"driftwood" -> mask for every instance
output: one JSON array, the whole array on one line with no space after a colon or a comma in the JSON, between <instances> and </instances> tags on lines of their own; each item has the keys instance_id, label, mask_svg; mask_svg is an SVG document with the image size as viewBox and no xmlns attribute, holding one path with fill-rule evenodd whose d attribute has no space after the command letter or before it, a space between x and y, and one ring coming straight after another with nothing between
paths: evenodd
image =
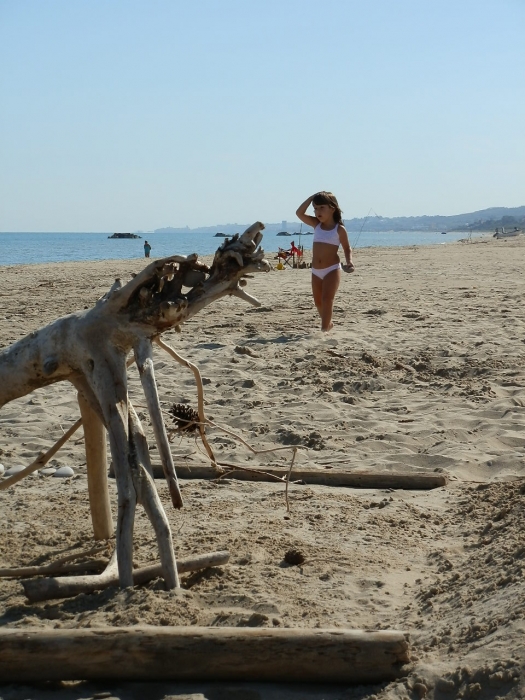
<instances>
[{"instance_id":1,"label":"driftwood","mask_svg":"<svg viewBox=\"0 0 525 700\"><path fill-rule=\"evenodd\" d=\"M68 573L73 570L86 569L97 569L104 568L108 563L107 559L101 560L90 560L79 563L71 564L77 560L85 559L94 554L99 554L107 552L107 545L102 545L98 544L87 551L78 552L67 555L47 564L13 568L4 568L0 569L0 578L24 578L54 574L61 573Z\"/></svg>"},{"instance_id":2,"label":"driftwood","mask_svg":"<svg viewBox=\"0 0 525 700\"><path fill-rule=\"evenodd\" d=\"M291 481L330 486L371 489L380 489L429 490L447 485L446 475L422 472L404 473L374 472L363 472L317 469L293 468ZM226 467L222 463L218 463L218 469L205 466L199 466L177 465L177 474L180 479L209 479L228 478L246 481L280 481L285 482L290 469L284 468L266 467L262 470L246 467L236 468L233 464ZM153 465L153 478L163 478L161 465Z\"/></svg>"},{"instance_id":3,"label":"driftwood","mask_svg":"<svg viewBox=\"0 0 525 700\"><path fill-rule=\"evenodd\" d=\"M27 467L25 469L2 480L0 484L0 491L6 490L11 486L18 482L27 476L42 468L71 437L82 425L82 418L75 422L53 446L49 450L42 454Z\"/></svg>"},{"instance_id":4,"label":"driftwood","mask_svg":"<svg viewBox=\"0 0 525 700\"><path fill-rule=\"evenodd\" d=\"M42 578L24 581L22 585L29 601L34 602L56 598L63 598L76 596L80 593L89 593L118 585L119 581L117 564L115 554L103 573L99 575L52 578ZM180 574L226 564L229 560L229 552L221 551L187 558L177 561L177 570ZM134 585L141 585L163 575L161 564L155 564L145 567L138 568L133 570L133 577Z\"/></svg>"},{"instance_id":5,"label":"driftwood","mask_svg":"<svg viewBox=\"0 0 525 700\"><path fill-rule=\"evenodd\" d=\"M84 431L89 500L95 540L107 539L113 535L113 526L107 479L107 464L106 431L102 422L83 394L79 392L77 397L82 418Z\"/></svg>"},{"instance_id":6,"label":"driftwood","mask_svg":"<svg viewBox=\"0 0 525 700\"><path fill-rule=\"evenodd\" d=\"M135 626L131 628L71 629L46 630L33 628L0 630L0 682L7 683L61 680L96 680L159 681L164 680L309 682L340 683L377 683L403 675L406 671L403 666L409 661L409 644L405 634L398 631L367 632L359 630L333 629L299 629L168 627L156 628Z\"/></svg>"},{"instance_id":7,"label":"driftwood","mask_svg":"<svg viewBox=\"0 0 525 700\"><path fill-rule=\"evenodd\" d=\"M175 328L217 299L231 294L259 307L259 302L244 291L245 277L253 272L268 271L270 267L260 246L264 225L257 221L241 235L225 240L216 253L211 268L199 261L197 254L169 257L153 262L123 287L119 279L90 310L70 314L31 334L0 352L0 407L41 387L67 380L77 388L84 426L90 502L95 538L108 538L113 532L106 479L107 469L103 431L108 432L112 460L115 467L118 497L116 544L119 579L121 587L133 586L133 529L136 504L143 505L156 533L163 577L169 589L179 585L170 528L154 484L147 442L139 420L127 393L127 357L132 352L137 366L173 506L182 507L182 499L162 417L154 375L152 345L164 331ZM40 468L42 456L25 473Z\"/></svg>"}]
</instances>

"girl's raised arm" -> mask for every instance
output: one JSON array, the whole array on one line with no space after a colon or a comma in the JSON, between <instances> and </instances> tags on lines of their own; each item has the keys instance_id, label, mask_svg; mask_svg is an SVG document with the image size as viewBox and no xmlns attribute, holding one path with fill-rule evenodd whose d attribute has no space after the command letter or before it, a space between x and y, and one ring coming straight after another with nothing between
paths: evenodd
<instances>
[{"instance_id":1,"label":"girl's raised arm","mask_svg":"<svg viewBox=\"0 0 525 700\"><path fill-rule=\"evenodd\" d=\"M315 196L315 194L311 196L300 205L296 212L297 217L304 223L314 228L316 227L319 222L316 217L307 215L306 212L312 201Z\"/></svg>"}]
</instances>

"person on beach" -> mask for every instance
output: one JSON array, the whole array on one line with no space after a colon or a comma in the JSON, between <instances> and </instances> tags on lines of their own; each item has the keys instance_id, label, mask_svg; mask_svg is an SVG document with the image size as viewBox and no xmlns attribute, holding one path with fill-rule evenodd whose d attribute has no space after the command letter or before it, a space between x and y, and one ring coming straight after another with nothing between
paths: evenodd
<instances>
[{"instance_id":1,"label":"person on beach","mask_svg":"<svg viewBox=\"0 0 525 700\"><path fill-rule=\"evenodd\" d=\"M147 239L144 244L144 249L145 257L148 258L150 257L151 246L148 242Z\"/></svg>"},{"instance_id":2,"label":"person on beach","mask_svg":"<svg viewBox=\"0 0 525 700\"><path fill-rule=\"evenodd\" d=\"M321 319L321 330L325 332L330 331L333 327L332 315L334 298L340 283L341 269L347 273L353 272L355 268L352 259L352 253L347 232L343 224L342 212L335 196L331 192L321 191L308 198L297 209L296 214L301 221L314 228L314 232L312 256L312 289L314 302ZM341 244L347 264L341 266L338 250ZM306 215L306 212L312 203L315 216Z\"/></svg>"}]
</instances>

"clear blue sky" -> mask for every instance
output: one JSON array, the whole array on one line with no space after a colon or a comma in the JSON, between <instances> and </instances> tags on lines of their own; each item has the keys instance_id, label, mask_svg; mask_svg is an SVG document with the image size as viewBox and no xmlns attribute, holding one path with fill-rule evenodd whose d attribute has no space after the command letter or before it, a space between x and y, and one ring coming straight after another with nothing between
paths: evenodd
<instances>
[{"instance_id":1,"label":"clear blue sky","mask_svg":"<svg viewBox=\"0 0 525 700\"><path fill-rule=\"evenodd\" d=\"M461 213L493 206L525 205L525 0L219 0L0 0L0 231L123 231L171 226L198 226L238 222L295 220L295 209L308 195L323 188L337 194L346 218L365 216L371 207L382 216Z\"/></svg>"}]
</instances>

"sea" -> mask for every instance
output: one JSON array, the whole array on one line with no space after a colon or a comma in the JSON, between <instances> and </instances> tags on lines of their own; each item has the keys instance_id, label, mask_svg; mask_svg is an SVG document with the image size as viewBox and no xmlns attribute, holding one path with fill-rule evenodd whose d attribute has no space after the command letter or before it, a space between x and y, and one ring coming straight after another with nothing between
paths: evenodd
<instances>
[{"instance_id":1,"label":"sea","mask_svg":"<svg viewBox=\"0 0 525 700\"><path fill-rule=\"evenodd\" d=\"M140 258L144 257L143 243L147 239L152 247L151 258L167 257L175 254L186 255L197 252L200 256L213 254L225 239L208 232L143 233L140 239L110 239L111 233L69 232L35 232L18 233L1 232L0 237L0 266L11 265L74 261L87 261ZM466 238L466 232L451 232L445 233L408 231L380 232L349 232L350 245L355 249L368 247L413 246L450 243ZM312 244L312 235L291 234L287 236L280 236L276 233L265 231L262 246L268 253L277 252L279 248L289 249L291 240L309 250Z\"/></svg>"}]
</instances>

